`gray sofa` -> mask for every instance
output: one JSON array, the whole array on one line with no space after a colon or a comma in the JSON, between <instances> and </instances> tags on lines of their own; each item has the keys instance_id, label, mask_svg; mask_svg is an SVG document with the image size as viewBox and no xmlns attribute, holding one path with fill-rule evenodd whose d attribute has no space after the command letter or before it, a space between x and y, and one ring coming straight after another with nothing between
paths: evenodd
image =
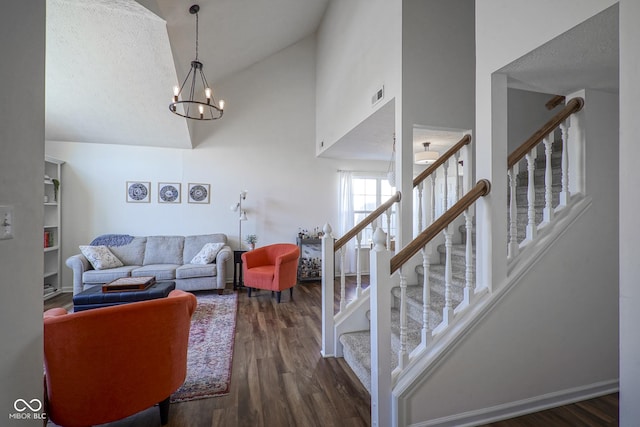
<instances>
[{"instance_id":1,"label":"gray sofa","mask_svg":"<svg viewBox=\"0 0 640 427\"><path fill-rule=\"evenodd\" d=\"M226 261L232 258L231 248L227 245L227 236L221 233L215 234L184 236L159 236L135 237L127 244L110 246L106 245L109 249L124 265L119 267L95 270L87 258L81 254L73 255L66 260L66 265L73 270L73 291L74 295L90 287L104 284L123 277L155 276L157 281L171 280L175 282L176 288L188 291L218 289L220 293L225 287L225 269ZM208 243L223 243L224 245L217 254L214 262L209 264L190 264L191 259Z\"/></svg>"}]
</instances>

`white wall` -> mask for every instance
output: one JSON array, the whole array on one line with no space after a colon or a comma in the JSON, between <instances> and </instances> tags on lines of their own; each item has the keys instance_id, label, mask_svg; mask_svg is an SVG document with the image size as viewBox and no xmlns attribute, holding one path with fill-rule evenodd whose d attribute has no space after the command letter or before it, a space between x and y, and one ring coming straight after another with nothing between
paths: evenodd
<instances>
[{"instance_id":1,"label":"white wall","mask_svg":"<svg viewBox=\"0 0 640 427\"><path fill-rule=\"evenodd\" d=\"M640 170L637 166L637 160L640 156L640 147L637 136L640 135L640 109L637 101L640 97L640 85L638 81L638 71L640 67L640 53L637 47L637 42L640 38L640 28L637 23L640 12L640 3L635 0L621 0L619 13L620 25L620 170L619 174L620 200L620 336L620 426L625 427L635 426L640 418L640 406L637 401L640 394L640 342L637 331L640 320L640 311L637 306L640 302L640 289L638 277L640 277L640 265L637 260L638 253L637 244L640 239L640 228L638 224L637 214L640 210L640 200L637 196L637 184L640 180Z\"/></svg>"},{"instance_id":2,"label":"white wall","mask_svg":"<svg viewBox=\"0 0 640 427\"><path fill-rule=\"evenodd\" d=\"M400 95L401 39L401 0L331 0L318 32L316 99L316 147L319 152L326 149L369 116L373 112L390 100ZM370 98L383 84L385 92L384 100L372 107Z\"/></svg>"},{"instance_id":3,"label":"white wall","mask_svg":"<svg viewBox=\"0 0 640 427\"><path fill-rule=\"evenodd\" d=\"M294 242L299 228L321 227L328 221L337 225L338 169L370 170L387 167L376 162L347 162L316 158L314 149L315 39L310 37L214 85L219 96L228 101L224 117L219 121L194 123L195 149L173 149L60 142L46 142L47 154L65 160L63 175L63 259L78 252L78 245L87 243L97 235L104 233L127 233L135 235L171 234L175 235L222 232L230 237L233 249L237 247L238 216L228 208L237 202L241 190L248 190L248 197L243 203L249 220L242 224L243 237L250 233L258 234L258 246L279 242ZM152 201L148 204L125 203L125 182L129 180L152 181ZM182 182L183 196L181 205L157 204L157 183L161 182ZM211 183L211 203L206 205L187 204L186 189L188 182ZM69 287L72 281L71 271L64 267L63 282ZM167 120L175 119L167 113Z\"/></svg>"},{"instance_id":4,"label":"white wall","mask_svg":"<svg viewBox=\"0 0 640 427\"><path fill-rule=\"evenodd\" d=\"M402 10L402 82L401 107L397 111L402 128L396 130L396 170L403 173L397 189L405 194L410 194L413 189L413 126L421 126L439 129L472 130L474 125L474 74L475 70L474 29L474 2L470 0L404 0ZM400 248L411 241L413 233L412 220L413 210L412 197L403 197L400 203Z\"/></svg>"},{"instance_id":5,"label":"white wall","mask_svg":"<svg viewBox=\"0 0 640 427\"><path fill-rule=\"evenodd\" d=\"M17 398L42 400L42 299L43 247L42 243L44 154L44 99L45 1L4 1L0 22L0 48L3 63L0 67L0 80L4 82L3 97L6 101L0 107L0 204L13 206L13 240L0 240L0 397L0 416L2 425L42 425L40 420L11 420L8 415L15 414L14 403Z\"/></svg>"},{"instance_id":6,"label":"white wall","mask_svg":"<svg viewBox=\"0 0 640 427\"><path fill-rule=\"evenodd\" d=\"M508 91L508 152L510 154L525 141L563 107L559 106L552 110L547 110L545 103L551 99L553 95L509 88Z\"/></svg>"},{"instance_id":7,"label":"white wall","mask_svg":"<svg viewBox=\"0 0 640 427\"><path fill-rule=\"evenodd\" d=\"M601 170L618 170L618 120L617 95L587 90L583 112L586 141L585 165L587 195L592 198L592 205L540 259L487 315L477 323L472 333L428 374L420 391L411 397L408 404L407 424L479 411L475 418L464 419L489 422L483 416L510 411L510 405L517 405L518 410L534 410L538 404L549 404L566 399L579 399L607 385L609 391L616 388L618 377L618 284L617 192L617 175L601 174Z\"/></svg>"}]
</instances>

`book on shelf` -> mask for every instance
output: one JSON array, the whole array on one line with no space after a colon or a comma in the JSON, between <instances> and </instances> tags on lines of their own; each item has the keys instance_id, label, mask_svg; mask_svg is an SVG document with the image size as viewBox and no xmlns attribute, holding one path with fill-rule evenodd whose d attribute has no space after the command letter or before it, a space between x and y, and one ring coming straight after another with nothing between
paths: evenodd
<instances>
[{"instance_id":1,"label":"book on shelf","mask_svg":"<svg viewBox=\"0 0 640 427\"><path fill-rule=\"evenodd\" d=\"M102 292L112 292L135 291L144 290L146 289L155 283L155 276L143 276L139 277L126 277L117 279L113 281L102 286Z\"/></svg>"},{"instance_id":2,"label":"book on shelf","mask_svg":"<svg viewBox=\"0 0 640 427\"><path fill-rule=\"evenodd\" d=\"M53 246L54 245L53 240L53 236L51 232L49 231L44 231L44 248L48 248Z\"/></svg>"}]
</instances>

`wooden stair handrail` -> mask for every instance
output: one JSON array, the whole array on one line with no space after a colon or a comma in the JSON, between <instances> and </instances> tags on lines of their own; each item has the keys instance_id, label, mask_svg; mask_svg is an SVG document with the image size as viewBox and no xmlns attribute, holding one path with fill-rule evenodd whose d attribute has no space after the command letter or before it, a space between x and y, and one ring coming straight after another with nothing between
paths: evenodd
<instances>
[{"instance_id":1,"label":"wooden stair handrail","mask_svg":"<svg viewBox=\"0 0 640 427\"><path fill-rule=\"evenodd\" d=\"M385 212L390 207L401 200L401 192L397 191L395 194L377 208L339 239L334 243L334 252L338 250L370 224Z\"/></svg>"},{"instance_id":2,"label":"wooden stair handrail","mask_svg":"<svg viewBox=\"0 0 640 427\"><path fill-rule=\"evenodd\" d=\"M551 110L565 101L565 96L559 95L554 95L545 105L545 107L549 110Z\"/></svg>"},{"instance_id":3,"label":"wooden stair handrail","mask_svg":"<svg viewBox=\"0 0 640 427\"><path fill-rule=\"evenodd\" d=\"M508 157L508 169L511 169L515 165L528 153L537 145L549 134L553 131L572 114L581 110L584 105L584 98L578 97L570 100L563 109L554 116L513 152Z\"/></svg>"},{"instance_id":4,"label":"wooden stair handrail","mask_svg":"<svg viewBox=\"0 0 640 427\"><path fill-rule=\"evenodd\" d=\"M390 262L390 274L392 274L403 265L429 242L475 202L480 197L489 194L491 187L490 181L483 179L478 181L474 187L437 219L427 228L421 232L418 236L393 257Z\"/></svg>"},{"instance_id":5,"label":"wooden stair handrail","mask_svg":"<svg viewBox=\"0 0 640 427\"><path fill-rule=\"evenodd\" d=\"M413 179L413 187L417 186L424 180L434 172L439 166L443 164L451 157L463 147L471 142L471 137L468 133L464 137L440 157L426 169Z\"/></svg>"}]
</instances>

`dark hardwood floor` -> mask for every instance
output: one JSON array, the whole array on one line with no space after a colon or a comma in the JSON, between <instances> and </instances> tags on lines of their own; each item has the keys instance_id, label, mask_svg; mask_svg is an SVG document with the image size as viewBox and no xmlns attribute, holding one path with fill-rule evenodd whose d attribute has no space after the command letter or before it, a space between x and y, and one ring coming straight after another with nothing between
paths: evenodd
<instances>
[{"instance_id":1,"label":"dark hardwood floor","mask_svg":"<svg viewBox=\"0 0 640 427\"><path fill-rule=\"evenodd\" d=\"M319 281L296 285L291 301L288 292L283 292L280 305L266 290L253 293L249 299L245 290L239 291L238 310L230 391L230 395L171 404L168 427L254 426L337 426L370 426L370 396L342 359L330 358L324 359L321 355L321 302ZM151 408L138 414L107 425L111 427L136 427L159 426L159 412L157 408ZM66 302L62 299L47 301L47 308L68 304L70 297L66 295Z\"/></svg>"},{"instance_id":2,"label":"dark hardwood floor","mask_svg":"<svg viewBox=\"0 0 640 427\"><path fill-rule=\"evenodd\" d=\"M319 282L307 282L296 287L291 301L288 292L283 293L282 302L278 305L269 292L261 291L249 298L244 290L239 291L238 309L230 394L226 396L171 404L169 427L260 426L370 426L370 396L342 359L322 358L320 354L321 324L321 288ZM617 426L619 397L617 393L508 420L488 424L483 427L536 427ZM112 427L159 427L159 413L157 408L150 408L140 413L105 426ZM45 301L45 310L54 307L71 308L71 294L64 294ZM347 299L351 300L355 281L348 278ZM336 295L340 292L337 284Z\"/></svg>"}]
</instances>

